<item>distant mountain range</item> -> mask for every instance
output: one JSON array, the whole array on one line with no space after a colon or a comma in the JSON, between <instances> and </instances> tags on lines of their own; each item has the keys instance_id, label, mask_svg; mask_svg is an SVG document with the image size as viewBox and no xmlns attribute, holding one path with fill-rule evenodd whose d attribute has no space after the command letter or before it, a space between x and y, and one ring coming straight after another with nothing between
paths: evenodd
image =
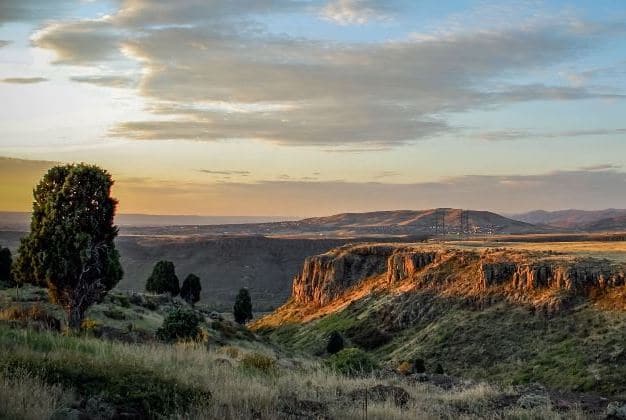
<instances>
[{"instance_id":1,"label":"distant mountain range","mask_svg":"<svg viewBox=\"0 0 626 420\"><path fill-rule=\"evenodd\" d=\"M330 216L309 218L291 221L276 217L198 216L167 216L132 214L122 214L116 217L116 222L120 227L121 235L153 236L157 235L194 236L246 236L253 235L291 237L358 237L427 236L440 234L455 235L466 233L481 235L500 234L523 234L565 232L593 232L626 230L626 209L610 209L597 211L565 210L552 212L539 210L507 217L488 211L466 210L447 208L421 210L399 210L358 213L343 213ZM0 212L0 230L28 231L29 213Z\"/></svg>"},{"instance_id":2,"label":"distant mountain range","mask_svg":"<svg viewBox=\"0 0 626 420\"><path fill-rule=\"evenodd\" d=\"M585 231L603 231L626 230L626 209L609 209L593 211L570 209L569 210L551 211L538 210L511 216L512 219L521 221L536 225L546 226L558 229Z\"/></svg>"}]
</instances>

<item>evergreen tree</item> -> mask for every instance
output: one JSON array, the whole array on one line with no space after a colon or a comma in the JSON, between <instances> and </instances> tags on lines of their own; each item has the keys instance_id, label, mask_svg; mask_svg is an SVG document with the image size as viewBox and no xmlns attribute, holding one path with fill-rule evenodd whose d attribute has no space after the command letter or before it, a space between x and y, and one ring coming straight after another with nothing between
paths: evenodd
<instances>
[{"instance_id":1,"label":"evergreen tree","mask_svg":"<svg viewBox=\"0 0 626 420\"><path fill-rule=\"evenodd\" d=\"M14 285L12 271L12 256L9 248L0 247L0 284L4 284L5 286L9 287Z\"/></svg>"},{"instance_id":2,"label":"evergreen tree","mask_svg":"<svg viewBox=\"0 0 626 420\"><path fill-rule=\"evenodd\" d=\"M185 301L191 305L193 305L200 300L201 287L200 278L194 274L189 274L185 279L182 284L180 291L180 295Z\"/></svg>"},{"instance_id":3,"label":"evergreen tree","mask_svg":"<svg viewBox=\"0 0 626 420\"><path fill-rule=\"evenodd\" d=\"M51 168L34 190L33 210L29 235L22 240L19 250L15 273L18 281L47 286L52 301L60 305L66 310L69 328L79 329L87 308L102 299L106 293L118 283L123 274L114 240L119 230L113 223L117 201L109 195L113 182L109 173L96 166L83 164L58 166Z\"/></svg>"},{"instance_id":4,"label":"evergreen tree","mask_svg":"<svg viewBox=\"0 0 626 420\"><path fill-rule=\"evenodd\" d=\"M439 362L437 365L434 373L437 374L444 374L444 370L441 364Z\"/></svg>"},{"instance_id":5,"label":"evergreen tree","mask_svg":"<svg viewBox=\"0 0 626 420\"><path fill-rule=\"evenodd\" d=\"M159 294L168 293L174 296L178 295L180 290L179 287L179 280L175 272L175 267L172 261L163 261L163 260L156 263L151 274L146 283L146 291Z\"/></svg>"},{"instance_id":6,"label":"evergreen tree","mask_svg":"<svg viewBox=\"0 0 626 420\"><path fill-rule=\"evenodd\" d=\"M327 351L329 354L333 354L337 353L342 350L343 350L344 346L344 340L340 333L334 330L330 335L328 340L327 347Z\"/></svg>"},{"instance_id":7,"label":"evergreen tree","mask_svg":"<svg viewBox=\"0 0 626 420\"><path fill-rule=\"evenodd\" d=\"M239 290L233 309L235 321L240 324L244 324L253 318L251 298L249 292L245 287Z\"/></svg>"}]
</instances>

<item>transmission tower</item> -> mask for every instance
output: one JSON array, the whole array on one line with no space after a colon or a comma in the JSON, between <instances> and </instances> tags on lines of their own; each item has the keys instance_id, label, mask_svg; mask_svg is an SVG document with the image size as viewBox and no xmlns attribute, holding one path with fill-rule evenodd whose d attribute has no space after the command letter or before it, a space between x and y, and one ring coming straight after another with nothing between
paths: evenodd
<instances>
[{"instance_id":1,"label":"transmission tower","mask_svg":"<svg viewBox=\"0 0 626 420\"><path fill-rule=\"evenodd\" d=\"M435 215L435 234L438 235L445 236L445 218L446 210L441 208L440 208L436 210Z\"/></svg>"},{"instance_id":2,"label":"transmission tower","mask_svg":"<svg viewBox=\"0 0 626 420\"><path fill-rule=\"evenodd\" d=\"M460 220L461 226L461 233L464 235L469 235L470 233L469 212L470 211L464 210L461 213L461 222Z\"/></svg>"}]
</instances>

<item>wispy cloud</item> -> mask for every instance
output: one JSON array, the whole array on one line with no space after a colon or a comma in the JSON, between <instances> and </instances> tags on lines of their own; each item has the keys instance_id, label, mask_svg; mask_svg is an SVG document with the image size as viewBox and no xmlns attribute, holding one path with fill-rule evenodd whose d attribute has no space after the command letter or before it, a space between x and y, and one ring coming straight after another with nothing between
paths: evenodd
<instances>
[{"instance_id":1,"label":"wispy cloud","mask_svg":"<svg viewBox=\"0 0 626 420\"><path fill-rule=\"evenodd\" d=\"M43 77L9 77L11 78L6 78L2 79L3 84L4 83L17 84L31 84L40 83L48 81L48 79Z\"/></svg>"},{"instance_id":2,"label":"wispy cloud","mask_svg":"<svg viewBox=\"0 0 626 420\"><path fill-rule=\"evenodd\" d=\"M200 172L213 175L228 175L226 176L235 175L244 176L248 176L252 173L250 171L234 170L217 170L199 169L199 173Z\"/></svg>"},{"instance_id":3,"label":"wispy cloud","mask_svg":"<svg viewBox=\"0 0 626 420\"><path fill-rule=\"evenodd\" d=\"M96 85L100 86L120 88L125 88L132 87L135 83L134 79L130 77L122 76L73 76L69 79L76 82L87 83Z\"/></svg>"},{"instance_id":4,"label":"wispy cloud","mask_svg":"<svg viewBox=\"0 0 626 420\"><path fill-rule=\"evenodd\" d=\"M525 130L512 130L490 131L475 133L471 133L468 137L489 141L506 141L528 139L552 139L557 138L564 139L578 137L597 136L620 135L626 134L626 128L607 128L604 129L570 130L547 132L541 132Z\"/></svg>"},{"instance_id":5,"label":"wispy cloud","mask_svg":"<svg viewBox=\"0 0 626 420\"><path fill-rule=\"evenodd\" d=\"M583 166L579 169L586 171L602 171L613 170L617 170L622 168L622 165L619 165L608 163L604 164L599 164L593 165Z\"/></svg>"}]
</instances>

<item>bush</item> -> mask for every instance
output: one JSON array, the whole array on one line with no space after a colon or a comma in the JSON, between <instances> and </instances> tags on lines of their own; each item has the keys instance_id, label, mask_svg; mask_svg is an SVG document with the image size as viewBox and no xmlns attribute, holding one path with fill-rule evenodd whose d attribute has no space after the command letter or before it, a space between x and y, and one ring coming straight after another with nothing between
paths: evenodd
<instances>
[{"instance_id":1,"label":"bush","mask_svg":"<svg viewBox=\"0 0 626 420\"><path fill-rule=\"evenodd\" d=\"M168 313L163 322L163 325L157 330L156 334L158 338L164 341L175 341L181 339L190 339L194 340L198 338L200 334L199 324L201 320L199 316L195 312L180 308L178 308Z\"/></svg>"},{"instance_id":2,"label":"bush","mask_svg":"<svg viewBox=\"0 0 626 420\"><path fill-rule=\"evenodd\" d=\"M340 333L334 330L330 335L328 341L326 349L329 354L335 354L344 349L344 340Z\"/></svg>"},{"instance_id":3,"label":"bush","mask_svg":"<svg viewBox=\"0 0 626 420\"><path fill-rule=\"evenodd\" d=\"M29 307L14 305L6 309L0 311L0 319L11 321L18 321L23 326L27 326L34 324L45 329L56 331L61 331L61 323L59 319L49 314L40 306L36 304Z\"/></svg>"},{"instance_id":4,"label":"bush","mask_svg":"<svg viewBox=\"0 0 626 420\"><path fill-rule=\"evenodd\" d=\"M398 366L397 371L398 373L404 375L409 375L413 373L414 369L414 364L410 362L406 361L404 361Z\"/></svg>"},{"instance_id":5,"label":"bush","mask_svg":"<svg viewBox=\"0 0 626 420\"><path fill-rule=\"evenodd\" d=\"M85 318L87 319L84 319L81 325L81 329L86 332L91 333L95 335L99 335L100 334L100 330L102 326L102 323L96 320L94 320L89 318Z\"/></svg>"},{"instance_id":6,"label":"bush","mask_svg":"<svg viewBox=\"0 0 626 420\"><path fill-rule=\"evenodd\" d=\"M437 374L444 374L444 370L441 364L439 362L437 365L434 373Z\"/></svg>"},{"instance_id":7,"label":"bush","mask_svg":"<svg viewBox=\"0 0 626 420\"><path fill-rule=\"evenodd\" d=\"M414 361L414 372L417 373L423 373L426 371L424 359L419 358Z\"/></svg>"},{"instance_id":8,"label":"bush","mask_svg":"<svg viewBox=\"0 0 626 420\"><path fill-rule=\"evenodd\" d=\"M377 368L377 365L365 351L355 348L348 348L341 351L329 358L327 362L332 369L342 374L351 376L364 375L370 373Z\"/></svg>"},{"instance_id":9,"label":"bush","mask_svg":"<svg viewBox=\"0 0 626 420\"><path fill-rule=\"evenodd\" d=\"M276 361L269 357L259 353L249 353L244 356L241 360L241 365L244 369L258 371L266 374L275 373L276 369Z\"/></svg>"},{"instance_id":10,"label":"bush","mask_svg":"<svg viewBox=\"0 0 626 420\"><path fill-rule=\"evenodd\" d=\"M111 319L118 320L125 320L126 316L123 311L122 311L118 309L110 309L108 310L104 310L103 313L105 316Z\"/></svg>"},{"instance_id":11,"label":"bush","mask_svg":"<svg viewBox=\"0 0 626 420\"><path fill-rule=\"evenodd\" d=\"M358 324L357 326L353 327L348 331L348 335L353 343L364 350L374 350L390 342L392 338L389 334L383 332L376 328L364 328Z\"/></svg>"}]
</instances>

